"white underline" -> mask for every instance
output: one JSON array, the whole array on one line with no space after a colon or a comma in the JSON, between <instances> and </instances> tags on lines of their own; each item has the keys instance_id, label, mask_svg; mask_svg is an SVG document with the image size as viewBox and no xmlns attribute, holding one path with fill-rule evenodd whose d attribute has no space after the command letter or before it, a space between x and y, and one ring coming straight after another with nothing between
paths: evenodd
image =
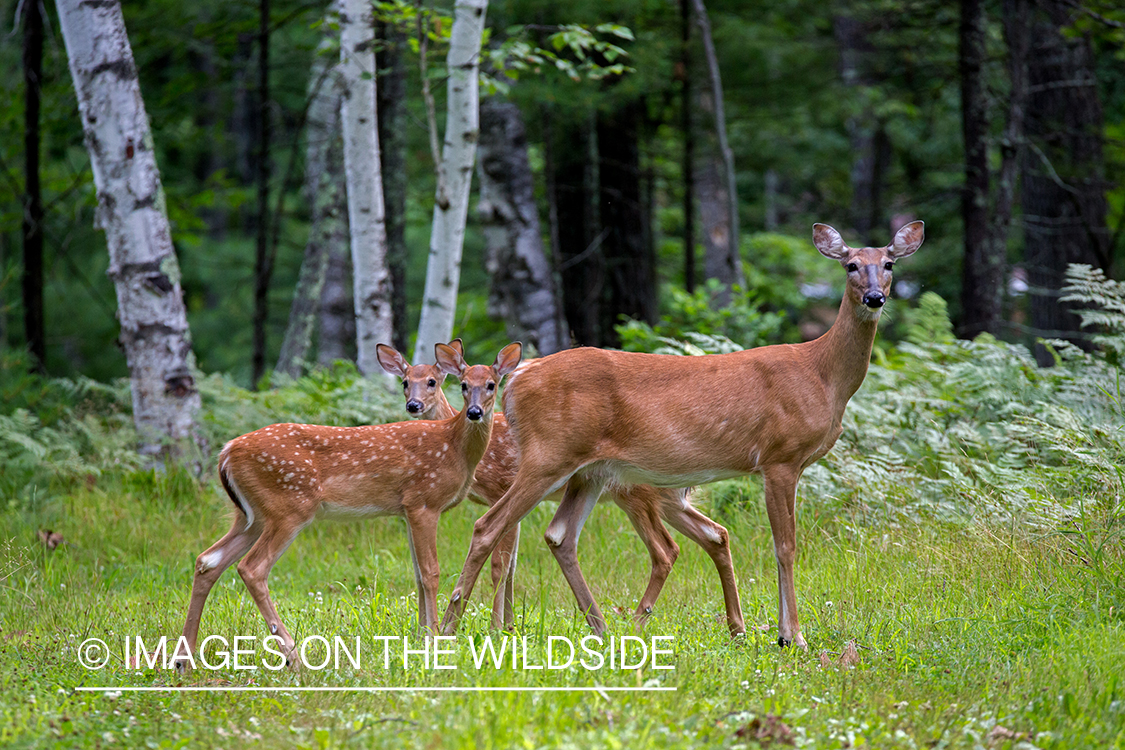
<instances>
[{"instance_id":1,"label":"white underline","mask_svg":"<svg viewBox=\"0 0 1125 750\"><path fill-rule=\"evenodd\" d=\"M568 687L475 686L415 687L373 687L359 686L355 687L339 686L314 687L302 686L289 687L271 686L85 686L79 686L74 689L78 691L125 692L389 692L654 692L677 692L677 687L592 687L586 686Z\"/></svg>"}]
</instances>

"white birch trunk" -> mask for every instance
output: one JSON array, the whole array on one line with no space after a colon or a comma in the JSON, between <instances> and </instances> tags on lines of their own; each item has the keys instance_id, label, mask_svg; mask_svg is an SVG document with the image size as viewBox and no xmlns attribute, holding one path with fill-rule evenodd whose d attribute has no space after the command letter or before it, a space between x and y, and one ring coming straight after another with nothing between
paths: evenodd
<instances>
[{"instance_id":1,"label":"white birch trunk","mask_svg":"<svg viewBox=\"0 0 1125 750\"><path fill-rule=\"evenodd\" d=\"M354 301L356 320L357 362L360 372L366 376L383 373L376 356L376 344L381 343L391 344L393 335L393 320L391 298L391 281L386 262L387 242L378 134L376 124L376 88L373 43L374 33L372 7L369 0L343 0L341 19L341 71L343 86L342 123L348 209L353 267Z\"/></svg>"},{"instance_id":2,"label":"white birch trunk","mask_svg":"<svg viewBox=\"0 0 1125 750\"><path fill-rule=\"evenodd\" d=\"M448 79L446 128L441 163L436 166L445 183L445 195L438 195L435 203L424 295L413 363L430 363L434 362L434 344L448 341L452 336L459 282L460 267L475 154L479 131L479 91L478 76L482 37L488 0L457 0L447 61Z\"/></svg>"},{"instance_id":3,"label":"white birch trunk","mask_svg":"<svg viewBox=\"0 0 1125 750\"><path fill-rule=\"evenodd\" d=\"M141 443L140 452L150 455L184 450L193 437L200 398L194 382L195 365L180 282L180 273L172 242L151 134L120 6L116 0L57 0L60 26L66 46L99 202L94 224L105 231L110 260L108 274L115 284L122 343L130 373L134 419Z\"/></svg>"}]
</instances>

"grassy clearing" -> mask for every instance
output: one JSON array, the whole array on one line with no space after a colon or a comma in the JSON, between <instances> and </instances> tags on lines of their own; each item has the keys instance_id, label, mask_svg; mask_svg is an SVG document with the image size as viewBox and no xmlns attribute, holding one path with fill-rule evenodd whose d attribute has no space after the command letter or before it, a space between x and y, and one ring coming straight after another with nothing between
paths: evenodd
<instances>
[{"instance_id":1,"label":"grassy clearing","mask_svg":"<svg viewBox=\"0 0 1125 750\"><path fill-rule=\"evenodd\" d=\"M77 663L76 644L93 635L114 643L124 634L177 636L186 610L193 558L226 528L227 502L213 484L199 486L187 475L136 472L104 477L59 498L52 506L69 543L50 553L32 541L43 513L2 516L0 635L0 745L238 746L641 747L753 746L783 732L767 717L780 716L797 746L834 747L1016 747L1125 747L1123 556L1119 539L1102 544L1121 518L1092 511L1064 534L1023 525L865 524L856 512L826 510L810 499L801 509L798 587L809 654L780 650L775 646L777 599L772 547L764 512L757 503L727 517L750 635L732 642L726 635L716 574L707 558L687 542L645 635L674 635L674 671L474 670L467 647L458 647L459 670L383 669L382 660L365 657L363 669L287 672L197 671L184 681L164 670L125 670L118 655L103 672L90 673ZM272 594L295 636L417 635L412 575L401 521L386 519L353 524L318 524L305 532L273 571ZM117 697L75 692L77 685L584 685L633 686L646 683L677 687L676 693L307 694L123 694ZM588 633L540 536L553 509L541 506L526 522L517 594L517 631L540 649L548 633L579 639ZM644 585L648 558L620 510L606 505L594 512L581 545L584 569L606 612L630 610ZM204 616L203 634L265 636L262 620L236 574L228 571L213 593ZM446 515L441 531L445 597L461 564L476 509L464 505ZM750 482L725 484L698 496L702 507L735 490L753 497L756 488ZM462 632L479 639L488 629L483 603L468 616ZM859 663L841 669L838 657L854 639ZM627 617L610 615L614 635L633 633ZM488 601L487 581L473 599Z\"/></svg>"},{"instance_id":2,"label":"grassy clearing","mask_svg":"<svg viewBox=\"0 0 1125 750\"><path fill-rule=\"evenodd\" d=\"M185 471L145 472L132 448L126 385L26 378L23 366L0 367L0 518L0 746L159 747L752 747L1125 748L1125 413L1119 353L1125 350L1125 317L1102 328L1119 334L1104 343L1108 356L1093 356L1059 346L1059 367L1040 370L1024 349L988 340L954 342L940 297L925 297L907 326L909 343L877 352L865 385L848 407L842 439L825 459L807 471L800 488L797 588L808 654L776 647L777 594L772 542L756 480L715 483L696 492L697 504L729 527L748 634L732 641L727 634L717 576L705 555L687 541L644 636L671 636L673 670L475 668L470 651L488 635L490 586L479 583L449 670L424 669L419 662L384 668L376 636L418 637L413 577L401 520L314 525L302 534L271 575L272 595L293 635L362 638L363 666L289 672L198 669L190 677L122 662L122 636L178 637L186 611L195 556L228 529L231 506L213 479L200 483ZM275 420L354 425L400 418L401 402L341 366L260 394L246 393L219 376L203 379L204 428L212 444ZM517 586L517 636L526 636L536 665L551 635L580 640L589 633L541 536L554 509L541 505L525 521ZM622 513L610 505L595 510L580 544L582 566L616 637L633 634L629 616L648 578L648 557ZM158 686L674 687L676 692L306 693L86 693L76 687ZM204 615L201 635L266 637L264 622L236 574L228 572L214 589ZM480 510L467 504L445 515L439 535L444 608ZM78 645L94 636L115 647L109 666L95 673L78 664ZM1123 309L1119 290L1095 279L1087 298L1105 310ZM36 538L40 529L59 530L68 543L50 552ZM734 345L715 336L700 336L693 348Z\"/></svg>"}]
</instances>

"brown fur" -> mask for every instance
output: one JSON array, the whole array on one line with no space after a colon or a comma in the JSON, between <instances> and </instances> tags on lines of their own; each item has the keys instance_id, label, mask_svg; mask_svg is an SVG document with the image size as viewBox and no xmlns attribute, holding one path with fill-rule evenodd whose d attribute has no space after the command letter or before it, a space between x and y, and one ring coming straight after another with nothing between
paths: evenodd
<instances>
[{"instance_id":1,"label":"brown fur","mask_svg":"<svg viewBox=\"0 0 1125 750\"><path fill-rule=\"evenodd\" d=\"M459 376L467 392L465 408L458 414L438 422L409 422L357 427L335 427L293 424L272 425L231 440L218 455L221 481L240 511L228 533L197 558L191 601L182 636L194 653L202 611L208 594L222 572L239 558L238 571L272 631L282 639L285 654L295 647L269 595L267 581L270 570L299 532L319 517L351 518L384 515L405 516L418 591L419 625L432 630L436 624L436 596L439 579L435 534L440 514L462 500L468 492L472 476L489 443L495 395L502 378L514 369L520 358L520 344L512 344L501 352L493 366L466 366L459 352L439 344L438 357L444 371ZM468 416L472 406L481 409L481 419L474 421Z\"/></svg>"},{"instance_id":2,"label":"brown fur","mask_svg":"<svg viewBox=\"0 0 1125 750\"><path fill-rule=\"evenodd\" d=\"M778 563L780 642L805 646L797 618L793 570L795 554L795 491L802 470L827 453L840 435L843 409L865 378L880 312L864 303L865 295L889 296L892 272L884 266L913 253L923 240L921 221L902 227L892 244L882 248L848 248L833 228L816 224L813 240L823 255L839 260L846 270L848 283L836 322L822 338L804 344L770 346L729 354L688 357L632 353L585 348L559 352L527 366L509 386L504 409L510 424L518 425L519 470L507 494L478 520L466 562L442 626L452 634L486 555L498 538L553 489L569 479L569 487L552 526L564 527L580 505L609 481L683 486L754 473L762 474Z\"/></svg>"},{"instance_id":3,"label":"brown fur","mask_svg":"<svg viewBox=\"0 0 1125 750\"><path fill-rule=\"evenodd\" d=\"M624 510L649 552L651 565L649 581L634 614L638 627L647 620L679 553L679 547L662 524L662 518L701 546L713 560L720 575L729 626L733 634L744 632L744 623L733 572L726 529L706 517L686 502L686 490L614 483L607 487L609 497ZM504 415L498 413L493 420L492 439L476 470L470 494L491 507L506 493L516 475L518 466L517 442ZM549 530L546 538L592 628L599 633L604 631L605 621L578 565L576 551L582 521L575 518L563 526L555 525L556 535ZM379 345L379 360L385 370L403 378L405 398L420 400L425 406L422 418L440 418L454 412L440 388L428 385L435 379L432 365L410 365L392 348ZM501 540L492 554L492 578L496 591L493 607L493 627L512 624L512 588L519 524ZM509 393L513 382L535 366L536 359L522 363L509 380ZM510 566L507 570L498 570L498 556L502 551L509 551ZM552 493L551 499L562 500L563 491ZM500 577L507 577L501 597ZM460 349L459 338L448 345Z\"/></svg>"}]
</instances>

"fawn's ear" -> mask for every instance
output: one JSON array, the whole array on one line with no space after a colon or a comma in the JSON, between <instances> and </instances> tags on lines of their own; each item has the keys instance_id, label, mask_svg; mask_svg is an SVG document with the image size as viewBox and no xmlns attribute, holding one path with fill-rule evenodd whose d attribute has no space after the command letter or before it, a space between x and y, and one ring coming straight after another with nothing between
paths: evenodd
<instances>
[{"instance_id":1,"label":"fawn's ear","mask_svg":"<svg viewBox=\"0 0 1125 750\"><path fill-rule=\"evenodd\" d=\"M813 227L813 238L814 244L818 251L826 257L837 260L843 260L847 255L847 248L837 230L827 224L815 223Z\"/></svg>"},{"instance_id":2,"label":"fawn's ear","mask_svg":"<svg viewBox=\"0 0 1125 750\"><path fill-rule=\"evenodd\" d=\"M377 344L377 359L382 368L389 373L403 378L409 368L409 364L397 350L385 344Z\"/></svg>"},{"instance_id":3,"label":"fawn's ear","mask_svg":"<svg viewBox=\"0 0 1125 750\"><path fill-rule=\"evenodd\" d=\"M466 364L461 354L457 349L445 344L439 343L435 345L435 357L438 368L445 373L460 378L466 369Z\"/></svg>"},{"instance_id":4,"label":"fawn's ear","mask_svg":"<svg viewBox=\"0 0 1125 750\"><path fill-rule=\"evenodd\" d=\"M448 342L448 347L455 349L462 358L464 357L464 352L462 340L461 338L457 338Z\"/></svg>"},{"instance_id":5,"label":"fawn's ear","mask_svg":"<svg viewBox=\"0 0 1125 750\"><path fill-rule=\"evenodd\" d=\"M498 355L493 365L494 368L501 379L516 369L520 362L522 357L522 344L519 342L514 342L503 348Z\"/></svg>"},{"instance_id":6,"label":"fawn's ear","mask_svg":"<svg viewBox=\"0 0 1125 750\"><path fill-rule=\"evenodd\" d=\"M911 255L922 245L924 238L924 222L919 220L906 224L898 230L890 247L890 254L893 258L898 259Z\"/></svg>"}]
</instances>

